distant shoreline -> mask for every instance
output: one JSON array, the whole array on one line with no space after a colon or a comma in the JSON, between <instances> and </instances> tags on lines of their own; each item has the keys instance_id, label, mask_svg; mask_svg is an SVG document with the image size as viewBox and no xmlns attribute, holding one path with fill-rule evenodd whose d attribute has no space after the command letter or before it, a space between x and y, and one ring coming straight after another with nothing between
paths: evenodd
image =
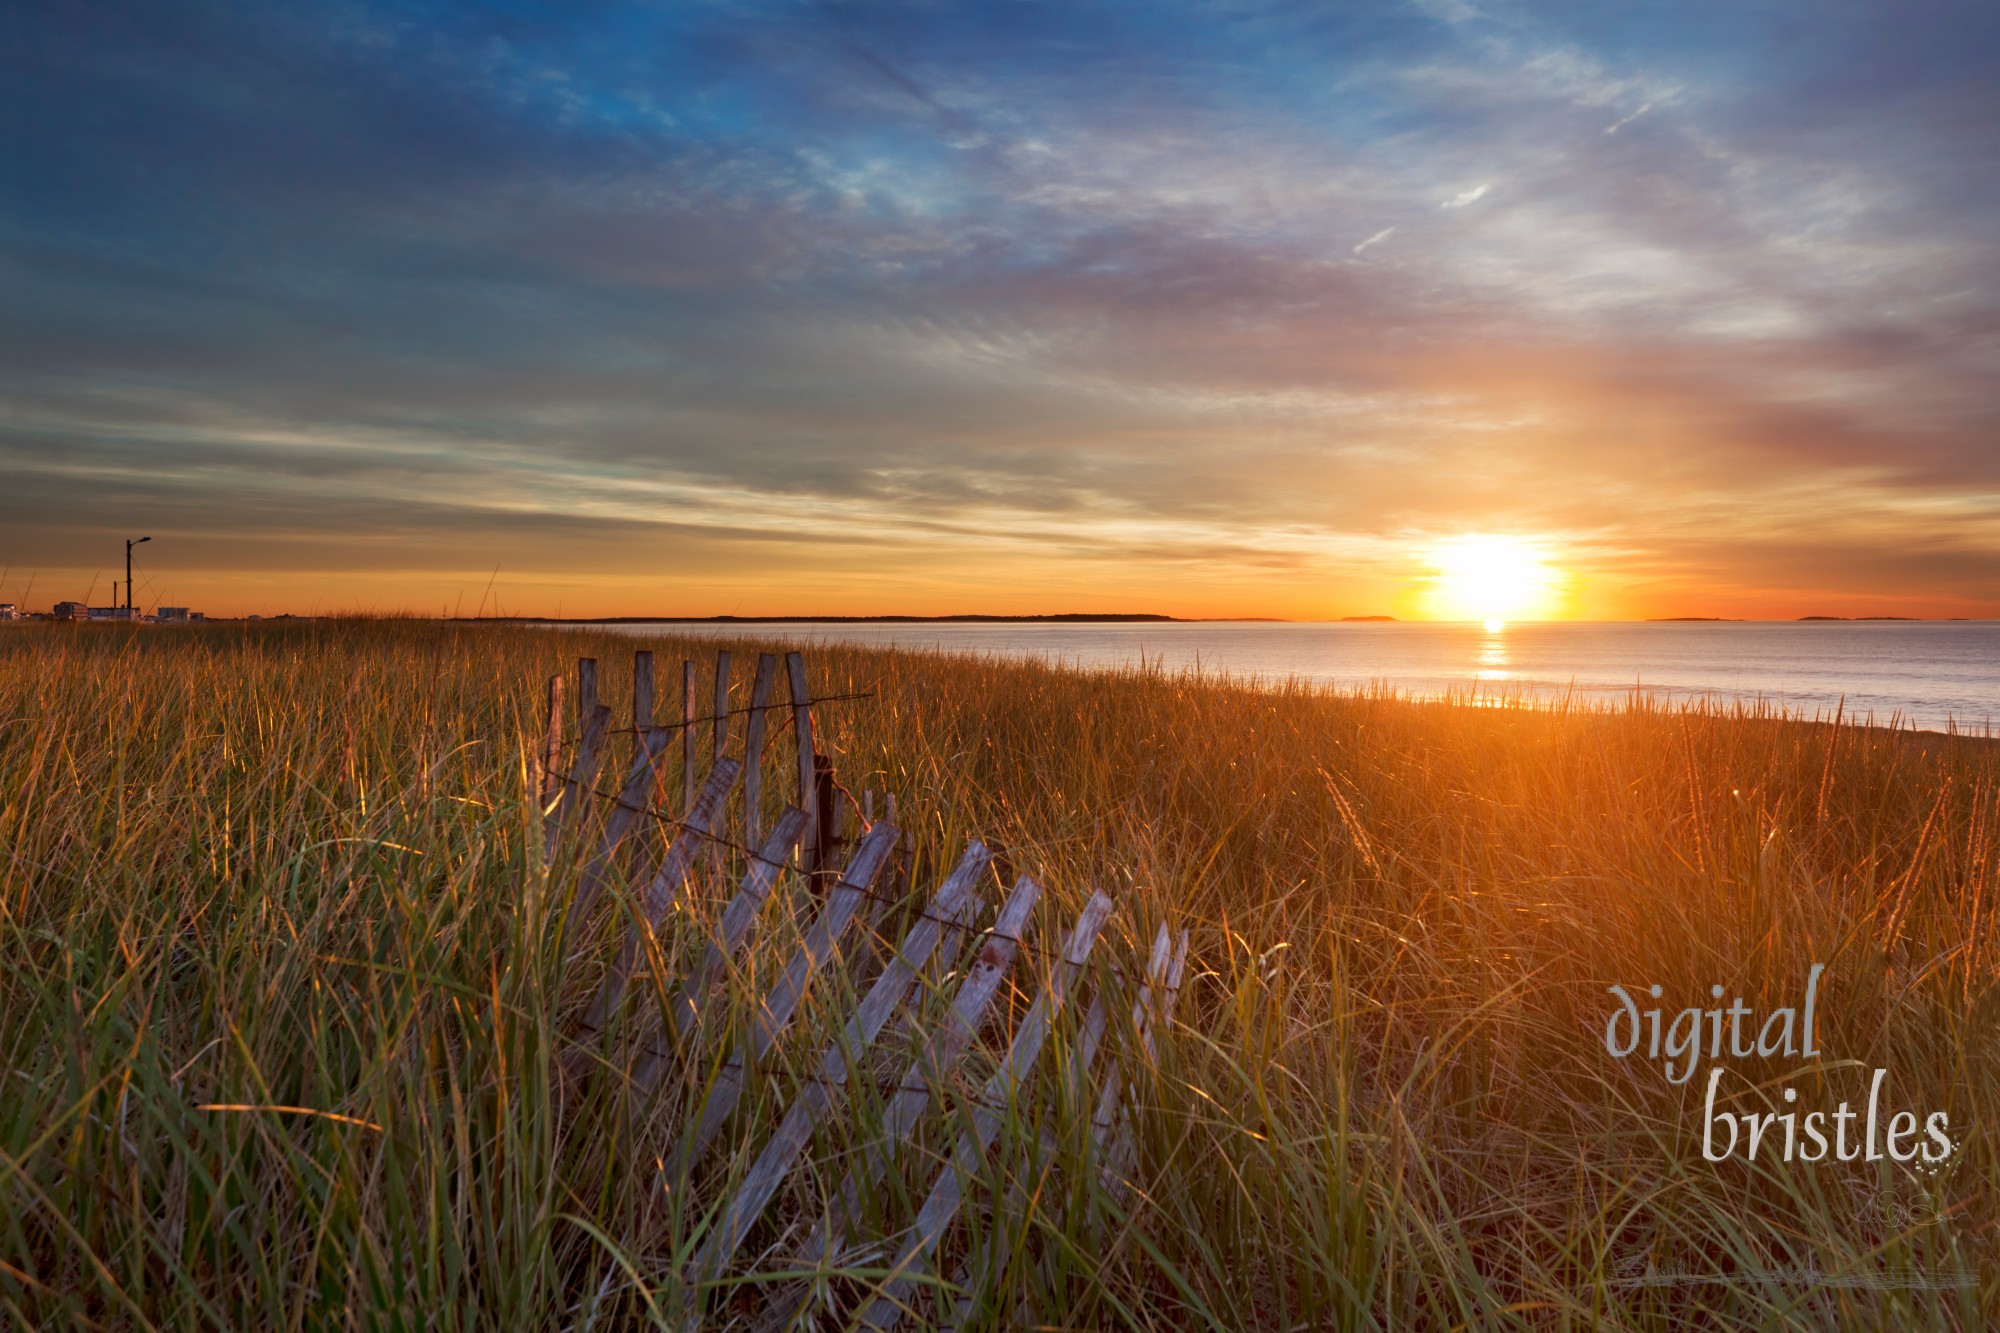
<instances>
[{"instance_id":1,"label":"distant shoreline","mask_svg":"<svg viewBox=\"0 0 2000 1333\"><path fill-rule=\"evenodd\" d=\"M934 616L898 615L861 616L847 615L825 615L670 617L640 616L567 618L549 617L487 617L453 618L476 623L593 625L598 624L835 624L1042 623L1164 623L1187 624L1222 623L1298 623L1271 617L1187 618L1147 613L1122 613L1102 614L1062 613L1042 615L965 614Z\"/></svg>"},{"instance_id":2,"label":"distant shoreline","mask_svg":"<svg viewBox=\"0 0 2000 1333\"><path fill-rule=\"evenodd\" d=\"M509 616L449 617L454 623L577 625L621 625L952 624L1255 624L1322 625L1372 623L1424 625L1478 624L1474 621L1405 621L1383 614L1304 620L1257 616L1185 617L1148 613L1062 613L1041 615L962 614L931 616L904 615L642 616L578 617ZM1815 622L1973 623L1978 617L1837 616L1811 615L1785 619L1759 620L1735 617L1703 616L1653 617L1635 620L1515 621L1507 623L1517 627L1550 625L1706 623L1727 624L1797 624Z\"/></svg>"},{"instance_id":3,"label":"distant shoreline","mask_svg":"<svg viewBox=\"0 0 2000 1333\"><path fill-rule=\"evenodd\" d=\"M636 616L559 617L549 616L428 616L388 617L463 624L581 626L598 625L776 625L1113 624L1210 625L1233 624L1304 625L1383 624L1426 626L1479 625L1479 621L1405 621L1389 615L1362 615L1309 619L1257 616L1183 617L1152 613L1060 613L1039 615L965 614L930 616L904 615ZM1948 617L1807 615L1780 619L1710 616L1674 616L1602 620L1522 620L1506 622L1512 628L1576 625L1886 623L1923 624L1994 623L1995 617ZM171 622L170 627L299 623L350 618L339 613L302 615L210 616L195 622ZM53 620L47 613L30 613L5 619L1 623L22 625ZM153 625L152 620L74 622L128 627Z\"/></svg>"}]
</instances>

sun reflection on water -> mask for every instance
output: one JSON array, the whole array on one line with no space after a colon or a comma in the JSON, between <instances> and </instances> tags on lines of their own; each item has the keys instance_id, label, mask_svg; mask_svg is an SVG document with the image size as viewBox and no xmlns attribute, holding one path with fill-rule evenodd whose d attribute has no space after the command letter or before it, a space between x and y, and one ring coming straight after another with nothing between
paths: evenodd
<instances>
[{"instance_id":1,"label":"sun reflection on water","mask_svg":"<svg viewBox=\"0 0 2000 1333\"><path fill-rule=\"evenodd\" d=\"M1504 681L1511 678L1510 663L1504 632L1504 622L1488 621L1485 627L1486 633L1478 650L1476 679L1483 681Z\"/></svg>"}]
</instances>

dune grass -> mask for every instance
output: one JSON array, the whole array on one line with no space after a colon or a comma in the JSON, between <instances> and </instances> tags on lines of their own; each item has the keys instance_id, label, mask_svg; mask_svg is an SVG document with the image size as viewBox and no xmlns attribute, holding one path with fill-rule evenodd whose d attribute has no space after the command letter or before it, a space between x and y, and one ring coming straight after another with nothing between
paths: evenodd
<instances>
[{"instance_id":1,"label":"dune grass","mask_svg":"<svg viewBox=\"0 0 2000 1333\"><path fill-rule=\"evenodd\" d=\"M951 1255L1004 1227L1015 1259L978 1322L1090 1328L1988 1328L2000 1315L1993 1126L2000 1117L1999 744L1701 709L1479 708L1137 671L1084 675L1036 665L826 646L808 654L816 693L870 696L820 708L818 726L848 788L896 794L915 893L929 891L974 834L1048 887L1036 940L1054 940L1094 885L1119 902L1104 954L1133 960L1163 920L1192 930L1192 965L1156 1074L1136 1090L1137 1191L1105 1192L1057 1049L995 1154L991 1195L1015 1204L970 1210ZM773 912L677 1079L635 1107L604 1073L558 1077L618 923L607 914L574 961L559 959L555 936L588 836L543 855L532 759L542 679L593 652L621 720L633 638L415 622L166 630L20 625L0 634L0 1062L0 1321L27 1327L671 1328L690 1298L716 1328L757 1314L880 1110L865 1078L719 1284L690 1294L680 1278L714 1211L790 1099L802 1060L756 1077L711 1166L673 1192L655 1187L661 1156L812 907L794 894ZM1760 1012L1797 1003L1817 962L1819 1058L1723 1059L1732 1112L1864 1103L1873 1069L1887 1069L1883 1111L1947 1112L1955 1153L1940 1167L1702 1159L1704 1076L1671 1086L1655 1060L1606 1053L1612 983L1674 1010L1737 994ZM863 1245L817 1275L802 1318L841 1328L889 1256ZM950 1147L943 1122L868 1201L870 1227L891 1236ZM815 1053L859 983L840 975L808 1004L786 1049ZM697 911L661 940L676 967L701 940ZM650 642L667 666L716 643ZM893 1078L909 1034L888 1034L880 1062Z\"/></svg>"}]
</instances>

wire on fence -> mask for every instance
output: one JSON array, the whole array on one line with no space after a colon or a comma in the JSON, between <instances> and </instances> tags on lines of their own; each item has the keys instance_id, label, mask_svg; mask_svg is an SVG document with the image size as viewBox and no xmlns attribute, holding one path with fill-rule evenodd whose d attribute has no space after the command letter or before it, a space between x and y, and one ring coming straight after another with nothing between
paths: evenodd
<instances>
[{"instance_id":1,"label":"wire on fence","mask_svg":"<svg viewBox=\"0 0 2000 1333\"><path fill-rule=\"evenodd\" d=\"M691 831L715 844L755 860L764 860L760 851L712 830L696 828L684 818L646 805L638 806L624 800L622 792L607 791L594 785L587 792L612 804L683 832ZM651 730L677 732L729 717L760 711L783 713L778 726L768 733L760 753L767 752L775 741L789 729L795 729L795 715L790 706L773 704L761 710L747 706L661 725ZM1018 949L1048 964L1061 960L1061 950L1021 938L1005 937L1013 940ZM892 898L866 888L840 883L836 886L861 894L864 900L892 907L908 904L908 895ZM877 690L812 698L811 704L851 701L878 697ZM781 872L809 873L796 852L778 865ZM685 894L713 905L727 906L735 894ZM968 927L929 916L928 908L919 919L940 920L941 926L962 931ZM619 728L607 734L633 734L640 728ZM991 928L977 932L976 939L983 940L992 936ZM855 804L852 791L839 785L851 805ZM575 742L564 741L566 750Z\"/></svg>"},{"instance_id":2,"label":"wire on fence","mask_svg":"<svg viewBox=\"0 0 2000 1333\"><path fill-rule=\"evenodd\" d=\"M690 832L751 859L777 865L780 871L803 875L809 873L796 852L781 862L771 863L756 849L709 829L696 828L683 818L647 807L635 806L623 800L621 793L612 793L593 786L591 793L612 803L686 832ZM868 888L837 881L835 887L859 894L864 900L892 907L908 905L909 895L890 897ZM1063 961L1061 950L1022 938L1007 936L1020 949L1045 962ZM735 898L733 893L711 894L683 890L682 900L695 899L713 906L725 906ZM968 928L930 915L927 907L919 918L939 921L946 928L963 930ZM994 932L989 928L978 932L975 939L991 938Z\"/></svg>"}]
</instances>

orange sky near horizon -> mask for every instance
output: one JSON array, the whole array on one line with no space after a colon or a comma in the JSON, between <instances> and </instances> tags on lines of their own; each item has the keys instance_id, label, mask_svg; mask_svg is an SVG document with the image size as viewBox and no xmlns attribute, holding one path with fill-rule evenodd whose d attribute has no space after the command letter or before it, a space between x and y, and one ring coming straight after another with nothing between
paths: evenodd
<instances>
[{"instance_id":1,"label":"orange sky near horizon","mask_svg":"<svg viewBox=\"0 0 2000 1333\"><path fill-rule=\"evenodd\" d=\"M1386 554L1361 572L1301 553L1286 561L1230 567L1186 561L1099 558L1084 562L1042 549L999 554L848 545L819 550L802 543L773 569L728 569L726 552L684 561L685 576L661 560L659 574L516 570L504 561L483 571L428 568L322 569L187 565L175 558L175 542L157 538L134 556L142 606L186 605L216 617L293 614L523 615L567 618L743 616L1153 613L1191 619L1268 618L1305 621L1380 614L1411 621L1485 618L1478 601L1456 602L1441 591L1436 541L1412 540L1402 555ZM1836 587L1756 588L1716 581L1699 592L1647 568L1627 572L1610 561L1596 567L1550 549L1546 561L1561 583L1545 601L1499 612L1509 620L1626 620L1681 616L1786 621L1809 615L1984 619L2000 616L2000 599L1909 593L1858 593ZM0 599L44 612L58 600L111 601L114 560L102 569L5 570ZM634 567L654 564L635 552Z\"/></svg>"}]
</instances>

